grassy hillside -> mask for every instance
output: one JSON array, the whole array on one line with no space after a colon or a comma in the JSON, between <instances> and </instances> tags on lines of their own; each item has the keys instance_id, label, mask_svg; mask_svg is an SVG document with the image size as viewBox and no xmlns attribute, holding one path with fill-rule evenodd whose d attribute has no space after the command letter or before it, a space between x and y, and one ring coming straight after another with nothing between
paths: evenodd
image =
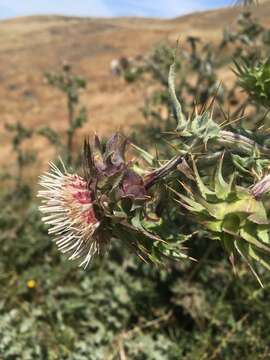
<instances>
[{"instance_id":1,"label":"grassy hillside","mask_svg":"<svg viewBox=\"0 0 270 360\"><path fill-rule=\"evenodd\" d=\"M132 56L149 52L153 46L163 40L168 40L173 43L178 39L184 41L187 35L194 35L199 36L206 41L211 40L215 42L221 39L224 27L229 24L233 26L237 13L241 10L234 8L228 8L193 14L169 20L133 18L99 19L52 16L41 16L21 18L0 22L0 37L1 41L0 58L1 65L0 84L0 140L3 145L0 157L0 163L5 166L10 153L9 140L2 132L4 122L22 121L26 125L35 127L46 124L51 124L61 132L66 114L65 101L59 92L48 86L43 79L44 72L57 69L63 61L69 61L73 66L75 72L85 77L89 83L82 99L88 111L90 120L84 129L85 133L95 131L101 134L108 134L119 128L128 132L130 125L143 120L140 110L147 92L143 85L126 85L124 81L111 75L109 65L111 60L123 55ZM37 137L34 145L38 151L42 149L41 164L45 164L52 154L45 140ZM255 16L259 18L264 25L269 24L270 4L268 3L255 9ZM228 71L222 75L225 82L232 75Z\"/></svg>"}]
</instances>

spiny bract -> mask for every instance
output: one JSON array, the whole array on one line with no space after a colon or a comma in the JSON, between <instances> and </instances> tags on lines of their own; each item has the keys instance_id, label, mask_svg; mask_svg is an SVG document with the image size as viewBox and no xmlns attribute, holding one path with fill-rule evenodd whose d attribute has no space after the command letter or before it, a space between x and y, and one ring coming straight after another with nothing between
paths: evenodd
<instances>
[{"instance_id":1,"label":"spiny bract","mask_svg":"<svg viewBox=\"0 0 270 360\"><path fill-rule=\"evenodd\" d=\"M209 234L212 239L220 240L228 253L233 264L237 253L247 262L256 276L249 259L255 260L270 270L270 246L269 223L263 201L256 198L252 192L242 187L236 185L234 179L234 173L227 183L222 176L222 159L215 173L214 186L211 188L205 185L200 176L195 163L193 165L197 190L193 190L183 183L189 195L178 194L182 206L195 216L198 221Z\"/></svg>"}]
</instances>

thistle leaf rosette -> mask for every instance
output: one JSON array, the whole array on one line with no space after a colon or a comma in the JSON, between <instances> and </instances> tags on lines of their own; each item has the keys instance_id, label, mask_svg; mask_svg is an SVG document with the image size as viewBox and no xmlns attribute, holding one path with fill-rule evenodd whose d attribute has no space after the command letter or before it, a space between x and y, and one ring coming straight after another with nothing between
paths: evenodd
<instances>
[{"instance_id":1,"label":"thistle leaf rosette","mask_svg":"<svg viewBox=\"0 0 270 360\"><path fill-rule=\"evenodd\" d=\"M144 260L159 263L162 256L178 257L186 257L179 251L179 244L173 246L162 240L157 231L153 231L159 227L152 225L162 222L161 218L152 220L149 214L151 207L147 205L153 201L149 188L161 177L164 177L171 169L175 168L179 160L175 159L159 169L153 170L144 176L140 175L144 171L136 172L133 167L133 162L125 160L126 140L116 133L103 146L96 135L93 146L87 140L84 145L83 168L83 175L71 174L64 167L62 172L52 162L50 171L41 176L40 185L45 189L39 191L38 196L44 199L40 210L44 215L43 220L49 227L49 234L54 235L57 246L61 252L69 255L69 260L77 259L81 260L80 266L87 267L92 257L96 254L103 254L110 243L113 239L120 239Z\"/></svg>"},{"instance_id":2,"label":"thistle leaf rosette","mask_svg":"<svg viewBox=\"0 0 270 360\"><path fill-rule=\"evenodd\" d=\"M270 227L266 209L263 202L254 196L253 192L235 184L234 173L227 183L222 176L222 165L223 161L221 160L216 171L214 181L214 185L210 187L204 183L194 162L193 164L196 189L193 190L185 184L182 184L189 194L186 195L178 193L181 205L191 213L195 217L197 222L206 230L210 238L221 241L224 248L228 253L233 264L238 253L248 264L258 279L250 260L254 260L270 270Z\"/></svg>"}]
</instances>

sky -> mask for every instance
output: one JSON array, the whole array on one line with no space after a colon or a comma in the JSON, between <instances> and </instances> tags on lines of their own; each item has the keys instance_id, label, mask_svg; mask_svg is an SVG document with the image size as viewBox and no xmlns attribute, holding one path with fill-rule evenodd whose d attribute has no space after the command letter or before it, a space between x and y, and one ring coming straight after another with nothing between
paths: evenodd
<instances>
[{"instance_id":1,"label":"sky","mask_svg":"<svg viewBox=\"0 0 270 360\"><path fill-rule=\"evenodd\" d=\"M53 14L79 16L93 16L104 17L127 16L133 16L156 17L167 18L174 17L195 11L199 11L231 4L231 0L74 0L0 0L0 19L6 19L19 16L42 14Z\"/></svg>"}]
</instances>

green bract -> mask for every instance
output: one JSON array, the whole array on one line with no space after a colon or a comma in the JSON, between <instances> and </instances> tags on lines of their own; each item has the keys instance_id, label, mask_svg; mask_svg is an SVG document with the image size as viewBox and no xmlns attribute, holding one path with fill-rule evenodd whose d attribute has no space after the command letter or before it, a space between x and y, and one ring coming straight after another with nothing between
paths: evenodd
<instances>
[{"instance_id":1,"label":"green bract","mask_svg":"<svg viewBox=\"0 0 270 360\"><path fill-rule=\"evenodd\" d=\"M195 215L196 220L208 233L210 238L220 241L229 255L234 265L235 256L240 255L251 267L250 259L258 262L270 271L270 247L269 222L264 204L261 200L256 199L252 193L248 190L235 184L234 174L230 177L229 181L225 181L222 174L222 160L220 160L219 165L216 171L213 186L207 186L202 180L194 162L194 177L196 184L196 190L192 190L185 185L189 195L178 194L182 206L186 208L192 215Z\"/></svg>"}]
</instances>

